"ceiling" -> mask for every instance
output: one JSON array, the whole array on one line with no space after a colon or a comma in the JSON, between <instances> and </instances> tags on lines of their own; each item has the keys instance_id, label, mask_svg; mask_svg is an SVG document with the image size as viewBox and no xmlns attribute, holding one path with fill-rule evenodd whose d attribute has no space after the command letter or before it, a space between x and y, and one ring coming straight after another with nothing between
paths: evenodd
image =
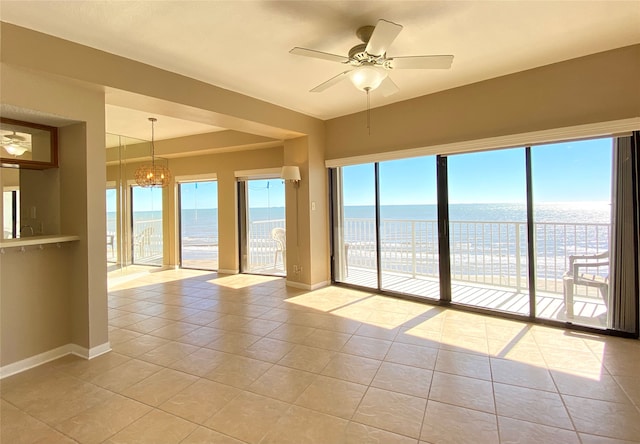
<instances>
[{"instance_id":1,"label":"ceiling","mask_svg":"<svg viewBox=\"0 0 640 444\"><path fill-rule=\"evenodd\" d=\"M381 18L403 25L403 30L388 50L388 56L435 54L454 54L455 58L451 70L394 70L390 75L401 91L387 98L372 93L372 107L379 106L507 74L640 42L640 1L260 1L0 1L0 20L53 35L142 62L323 119L328 119L364 110L367 97L348 82L343 82L321 93L310 93L310 89L343 71L344 65L288 54L291 48L299 46L345 56L358 41L354 33L358 27L375 23ZM146 114L111 105L106 110L108 132L145 139L150 139L150 126ZM218 130L218 128L158 115L156 135L158 139Z\"/></svg>"}]
</instances>

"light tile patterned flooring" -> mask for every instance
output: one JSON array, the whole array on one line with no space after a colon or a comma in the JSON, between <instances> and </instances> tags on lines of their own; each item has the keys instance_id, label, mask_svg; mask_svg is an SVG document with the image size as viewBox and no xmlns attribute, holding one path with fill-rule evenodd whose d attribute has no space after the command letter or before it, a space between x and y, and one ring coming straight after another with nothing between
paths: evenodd
<instances>
[{"instance_id":1,"label":"light tile patterned flooring","mask_svg":"<svg viewBox=\"0 0 640 444\"><path fill-rule=\"evenodd\" d=\"M109 295L110 339L114 351L88 362L71 355L1 381L1 442L162 443L467 443L568 443L599 444L640 442L640 341L573 332L452 310L336 287L307 292L285 288L284 279L260 276L225 276L190 270L172 270L148 274L112 287Z\"/></svg>"}]
</instances>

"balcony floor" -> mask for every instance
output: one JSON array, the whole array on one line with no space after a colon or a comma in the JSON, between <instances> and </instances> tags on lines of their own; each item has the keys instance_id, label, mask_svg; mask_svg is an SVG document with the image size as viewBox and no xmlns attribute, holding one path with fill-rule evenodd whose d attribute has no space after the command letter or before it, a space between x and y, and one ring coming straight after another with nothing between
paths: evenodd
<instances>
[{"instance_id":1,"label":"balcony floor","mask_svg":"<svg viewBox=\"0 0 640 444\"><path fill-rule=\"evenodd\" d=\"M452 299L455 303L488 309L503 312L525 315L529 315L529 293L518 292L511 288L456 281L452 281ZM439 281L433 278L423 277L417 277L396 273L382 273L382 288L388 291L415 296L428 299L438 299L440 294ZM598 328L606 328L607 312L606 307L602 301L594 298L581 298L576 296L574 303L574 318L570 321L576 324L590 326ZM537 297L537 318L549 319L567 322L562 293L538 292ZM348 284L372 288L377 287L377 280L375 271L361 268L350 268L348 277L342 281Z\"/></svg>"}]
</instances>

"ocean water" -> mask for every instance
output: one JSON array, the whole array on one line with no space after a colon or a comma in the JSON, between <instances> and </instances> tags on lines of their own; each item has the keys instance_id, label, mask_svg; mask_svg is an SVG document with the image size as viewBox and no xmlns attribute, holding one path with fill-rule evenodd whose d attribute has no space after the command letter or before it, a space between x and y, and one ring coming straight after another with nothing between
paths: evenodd
<instances>
[{"instance_id":1,"label":"ocean water","mask_svg":"<svg viewBox=\"0 0 640 444\"><path fill-rule=\"evenodd\" d=\"M580 225L609 224L611 207L608 203L591 202L583 203L544 203L535 206L534 219L537 224L576 224ZM450 204L449 209L450 222L513 222L526 223L526 206L522 204ZM181 212L182 235L191 238L207 238L216 237L218 218L217 209L188 209ZM388 221L437 221L437 205L390 205L381 207L381 219ZM284 220L285 216L284 206L274 208L251 208L250 213L250 221ZM375 219L375 208L371 206L348 206L344 208L345 219ZM143 211L134 213L134 223L161 219L161 211ZM108 212L107 217L107 232L116 232L116 212Z\"/></svg>"},{"instance_id":2,"label":"ocean water","mask_svg":"<svg viewBox=\"0 0 640 444\"><path fill-rule=\"evenodd\" d=\"M537 223L609 223L611 207L608 203L594 202L561 202L557 203L544 203L536 205L534 209L534 218ZM449 221L485 221L508 222L526 222L526 205L510 203L492 203L488 204L449 204ZM382 205L381 210L381 219L412 220L437 220L437 205ZM375 206L346 206L344 212L346 218L375 218Z\"/></svg>"},{"instance_id":3,"label":"ocean water","mask_svg":"<svg viewBox=\"0 0 640 444\"><path fill-rule=\"evenodd\" d=\"M188 242L217 243L218 223L218 209L205 208L203 209L189 209L181 211L181 228L183 240ZM285 207L273 207L271 208L252 208L250 211L250 218L252 222L258 222L276 220L284 221L285 217ZM134 227L154 223L160 225L162 216L161 211L139 211L134 213ZM116 212L107 212L107 233L116 233Z\"/></svg>"},{"instance_id":4,"label":"ocean water","mask_svg":"<svg viewBox=\"0 0 640 444\"><path fill-rule=\"evenodd\" d=\"M526 220L526 206L522 204L451 204L449 208L449 234L452 276L526 276L528 256L528 236ZM608 203L550 203L537 205L534 209L534 229L536 260L536 273L539 278L550 279L554 288L567 269L569 255L601 253L609 249L611 208ZM437 209L435 205L418 206L381 206L381 257L383 270L402 272L416 270L418 274L438 275L438 242ZM375 270L376 252L375 208L371 206L345 207L344 243L349 244L349 264ZM609 271L603 268L597 271L605 274Z\"/></svg>"}]
</instances>

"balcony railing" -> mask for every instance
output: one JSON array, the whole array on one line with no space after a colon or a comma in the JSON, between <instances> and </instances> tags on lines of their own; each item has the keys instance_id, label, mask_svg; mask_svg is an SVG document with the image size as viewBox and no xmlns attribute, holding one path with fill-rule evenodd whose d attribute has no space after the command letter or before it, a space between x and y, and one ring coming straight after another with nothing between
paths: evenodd
<instances>
[{"instance_id":1,"label":"balcony railing","mask_svg":"<svg viewBox=\"0 0 640 444\"><path fill-rule=\"evenodd\" d=\"M163 240L162 219L135 221L133 224L132 241L133 245L133 262L139 264L162 265L163 261Z\"/></svg>"},{"instance_id":2,"label":"balcony railing","mask_svg":"<svg viewBox=\"0 0 640 444\"><path fill-rule=\"evenodd\" d=\"M285 272L284 261L280 255L276 256L278 249L277 243L272 237L272 230L275 228L285 228L285 219L278 219L276 220L270 220L252 221L248 227L248 255L247 262L248 270L252 272L263 272L279 274Z\"/></svg>"},{"instance_id":3,"label":"balcony railing","mask_svg":"<svg viewBox=\"0 0 640 444\"><path fill-rule=\"evenodd\" d=\"M452 221L449 226L451 274L452 280L513 288L517 291L528 288L528 254L527 225L523 222ZM610 224L546 223L536 223L534 227L536 262L536 288L540 291L562 293L562 276L569 268L569 255L602 253L609 249ZM380 228L381 272L408 274L413 277L438 277L438 238L437 221L382 219ZM345 219L343 232L348 268L353 267L376 270L375 220L371 219ZM608 266L587 271L608 275ZM583 288L578 289L584 294L594 289Z\"/></svg>"},{"instance_id":4,"label":"balcony railing","mask_svg":"<svg viewBox=\"0 0 640 444\"><path fill-rule=\"evenodd\" d=\"M519 291L528 289L528 254L527 225L523 222L452 221L449 225L451 276L455 281L505 287ZM562 277L569 267L569 255L582 254L598 254L609 250L610 225L599 223L545 223L535 223L536 290L562 294ZM413 277L439 278L438 228L436 220L406 220L382 219L380 232L381 248L381 269L383 273L396 273ZM357 268L376 271L376 242L375 219L346 218L344 222L343 237L348 268ZM285 272L282 259L276 256L277 244L271 237L272 229L285 227L285 219L253 221L249 226L248 267L253 271ZM162 263L162 220L149 220L134 223L134 256L137 263ZM596 288L577 286L576 295L595 295ZM192 238L187 246L202 249L205 245ZM608 266L586 271L608 275ZM214 242L206 242L206 247L217 249L217 238Z\"/></svg>"}]
</instances>

